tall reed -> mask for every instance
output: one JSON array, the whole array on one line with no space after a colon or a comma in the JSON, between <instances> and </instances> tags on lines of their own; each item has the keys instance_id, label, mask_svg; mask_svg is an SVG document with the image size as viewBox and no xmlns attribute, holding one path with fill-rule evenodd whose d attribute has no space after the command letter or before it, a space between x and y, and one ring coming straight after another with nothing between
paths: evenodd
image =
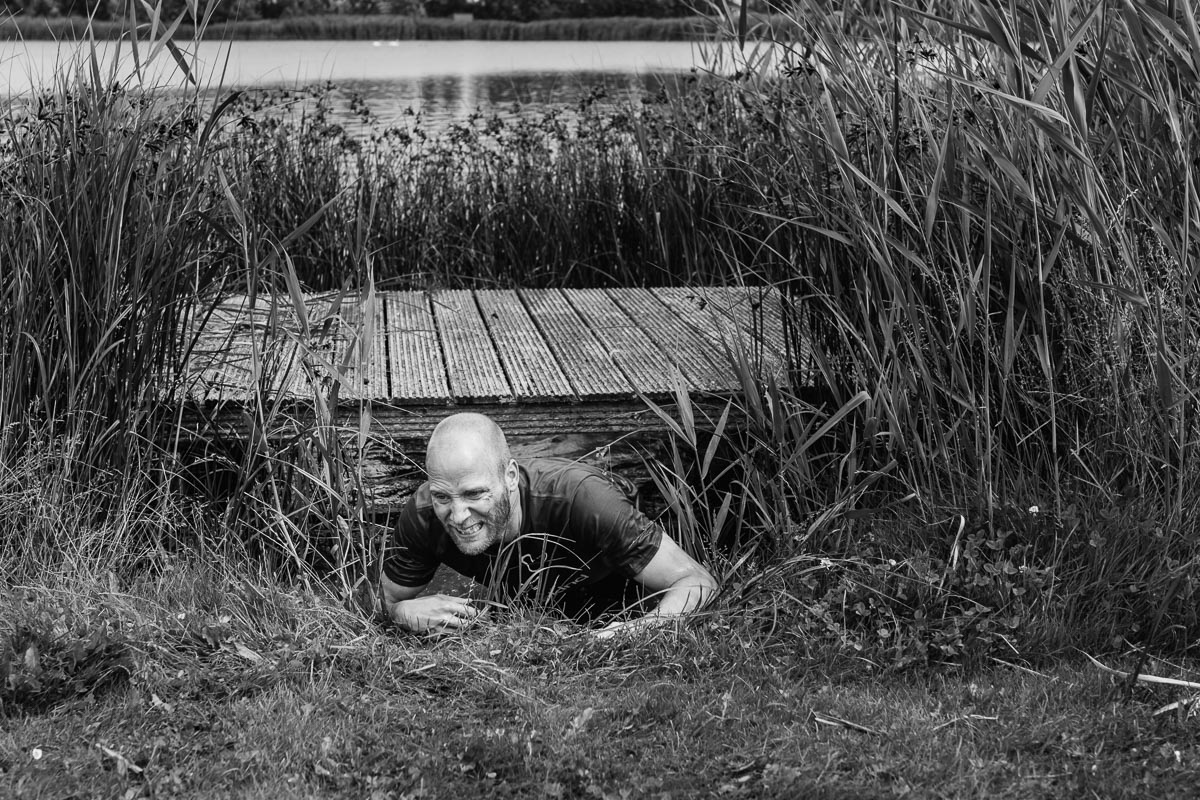
<instances>
[{"instance_id":1,"label":"tall reed","mask_svg":"<svg viewBox=\"0 0 1200 800\"><path fill-rule=\"evenodd\" d=\"M54 85L37 94L9 101L0 124L0 330L0 451L4 498L6 574L55 569L81 552L68 527L39 517L38 509L77 508L87 528L111 531L130 565L138 562L142 551L161 549L164 531L180 528L175 522L158 524L194 502L184 491L194 470L176 457L188 453L195 422L180 426L180 400L202 391L187 382L189 360L219 305L231 292L247 296L271 334L253 345L294 335L295 346L285 361L275 352L253 352L239 390L248 403L247 441L229 446L224 462L235 467L237 490L227 500L223 526L207 521L204 536L229 537L296 575L318 567L339 576L347 593L368 574L361 483L346 466L347 456L365 445L337 429L341 378L366 357L352 331L345 351L326 340L343 313L371 320L371 296L324 308L311 321L287 253L288 244L322 217L322 207L288 230L278 231L249 221L221 168L232 94L209 101L193 79L192 48L174 39L179 22L167 23L151 6L147 39L132 35L141 15L131 10L122 55L105 64L93 43L74 64L61 66ZM147 83L158 58L171 59L181 70L182 95ZM289 415L284 388L306 386L316 414ZM46 472L30 505L16 485L41 470ZM363 269L369 257L361 248L349 254ZM304 321L300 335L287 325L298 316ZM128 524L107 524L139 509ZM354 285L370 287L369 271Z\"/></svg>"},{"instance_id":2,"label":"tall reed","mask_svg":"<svg viewBox=\"0 0 1200 800\"><path fill-rule=\"evenodd\" d=\"M561 19L521 22L498 20L476 20L460 23L447 18L414 17L398 15L331 15L301 16L270 20L232 21L193 26L190 19L180 26L179 34L191 39L197 30L206 38L219 41L317 39L358 40L464 40L509 41L560 40L581 41L693 41L708 38L716 32L718 23L706 16L661 19L630 17L586 19ZM127 34L123 21L92 22L82 17L11 17L0 21L0 39L55 40L81 39L91 35L98 39L121 39Z\"/></svg>"},{"instance_id":3,"label":"tall reed","mask_svg":"<svg viewBox=\"0 0 1200 800\"><path fill-rule=\"evenodd\" d=\"M121 88L115 66L103 68L94 46L60 72L56 86L43 93L10 102L0 122L4 150L0 164L0 263L6 264L0 284L0 420L26 431L42 426L82 442L76 479L88 480L90 470L110 468L127 475L136 463L129 458L152 433L155 403L168 388L182 351L178 331L199 289L220 281L209 258L205 217L216 202L206 179L215 142L195 98L172 106L143 87ZM142 69L158 55L167 56L168 31L156 24L150 41L142 42Z\"/></svg>"},{"instance_id":4,"label":"tall reed","mask_svg":"<svg viewBox=\"0 0 1200 800\"><path fill-rule=\"evenodd\" d=\"M1195 261L1195 73L1200 55L1190 4L1109 7L1048 0L1015 6L982 1L944 4L928 14L889 3L878 16L829 15L816 3L797 2L789 10L799 31L778 73L763 65L752 48L730 65L740 76L685 96L676 107L679 119L659 141L686 180L671 184L683 208L715 195L698 213L711 257L782 288L810 317L817 378L836 409L864 396L842 419L843 467L848 475L888 474L888 493L860 500L860 514L904 496L929 521L971 508L992 536L1023 514L1020 537L1031 537L1057 578L1047 585L1058 619L1143 640L1179 641L1197 628L1191 572L1197 560L1197 462ZM899 524L891 544L870 544L893 557L944 548L944 526ZM807 437L783 429L766 442L787 469ZM850 536L845 552L861 551L867 540Z\"/></svg>"}]
</instances>

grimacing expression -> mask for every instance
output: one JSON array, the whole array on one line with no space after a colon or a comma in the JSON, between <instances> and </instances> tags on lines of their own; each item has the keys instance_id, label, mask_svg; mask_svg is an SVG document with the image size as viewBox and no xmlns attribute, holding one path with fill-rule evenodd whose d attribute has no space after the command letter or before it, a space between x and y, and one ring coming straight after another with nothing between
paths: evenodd
<instances>
[{"instance_id":1,"label":"grimacing expression","mask_svg":"<svg viewBox=\"0 0 1200 800\"><path fill-rule=\"evenodd\" d=\"M491 470L474 470L462 475L431 475L430 490L434 513L461 552L468 555L477 555L503 539L512 514L511 503L502 472L497 474Z\"/></svg>"}]
</instances>

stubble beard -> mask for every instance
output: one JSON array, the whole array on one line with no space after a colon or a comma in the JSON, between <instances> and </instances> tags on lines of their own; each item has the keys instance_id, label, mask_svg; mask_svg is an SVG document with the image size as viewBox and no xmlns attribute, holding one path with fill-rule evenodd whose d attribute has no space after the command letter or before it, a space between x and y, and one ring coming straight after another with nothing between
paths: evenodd
<instances>
[{"instance_id":1,"label":"stubble beard","mask_svg":"<svg viewBox=\"0 0 1200 800\"><path fill-rule=\"evenodd\" d=\"M492 510L484 517L481 532L474 536L463 538L454 526L446 525L447 530L458 549L466 555L478 555L500 541L507 529L512 515L511 502L507 492L503 492L494 504Z\"/></svg>"}]
</instances>

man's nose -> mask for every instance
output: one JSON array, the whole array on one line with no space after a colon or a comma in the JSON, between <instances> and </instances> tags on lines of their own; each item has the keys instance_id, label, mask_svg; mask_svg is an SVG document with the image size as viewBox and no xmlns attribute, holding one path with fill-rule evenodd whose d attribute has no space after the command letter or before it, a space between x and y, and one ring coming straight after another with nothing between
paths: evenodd
<instances>
[{"instance_id":1,"label":"man's nose","mask_svg":"<svg viewBox=\"0 0 1200 800\"><path fill-rule=\"evenodd\" d=\"M470 510L467 503L460 499L455 499L452 503L451 508L450 521L455 524L462 524L469 520L470 516Z\"/></svg>"}]
</instances>

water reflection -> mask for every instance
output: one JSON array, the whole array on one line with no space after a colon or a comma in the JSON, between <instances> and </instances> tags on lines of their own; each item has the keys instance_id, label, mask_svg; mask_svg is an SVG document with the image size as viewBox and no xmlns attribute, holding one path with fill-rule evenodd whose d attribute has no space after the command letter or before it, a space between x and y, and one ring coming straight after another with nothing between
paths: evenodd
<instances>
[{"instance_id":1,"label":"water reflection","mask_svg":"<svg viewBox=\"0 0 1200 800\"><path fill-rule=\"evenodd\" d=\"M419 114L428 127L435 129L479 112L504 116L535 113L554 107L568 110L597 93L604 94L604 103L619 104L661 93L703 58L696 46L685 42L493 42L463 41L378 43L305 41L204 43L189 56L210 97L223 96L236 89L268 95L263 102L283 104L275 110L295 114L311 109L311 100L300 100L288 91L315 84L336 86L325 95L334 101L331 116L348 127L360 126L363 106L369 108L378 126L402 125L407 116ZM0 42L0 96L27 96L82 63L85 52L73 43L36 42ZM127 86L136 85L128 47L118 52L111 43L101 43L98 53L104 81ZM183 85L168 59L162 59L139 80L145 85Z\"/></svg>"},{"instance_id":2,"label":"water reflection","mask_svg":"<svg viewBox=\"0 0 1200 800\"><path fill-rule=\"evenodd\" d=\"M619 105L670 92L680 78L678 73L655 73L635 75L616 75L605 72L551 73L505 75L439 75L410 80L380 80L346 81L338 85L336 93L342 100L334 110L334 116L345 124L358 124L359 116L349 109L351 96L359 96L381 128L401 124L406 117L416 114L435 128L466 118L476 111L507 117L540 112L552 107L568 110L598 99L602 105Z\"/></svg>"}]
</instances>

